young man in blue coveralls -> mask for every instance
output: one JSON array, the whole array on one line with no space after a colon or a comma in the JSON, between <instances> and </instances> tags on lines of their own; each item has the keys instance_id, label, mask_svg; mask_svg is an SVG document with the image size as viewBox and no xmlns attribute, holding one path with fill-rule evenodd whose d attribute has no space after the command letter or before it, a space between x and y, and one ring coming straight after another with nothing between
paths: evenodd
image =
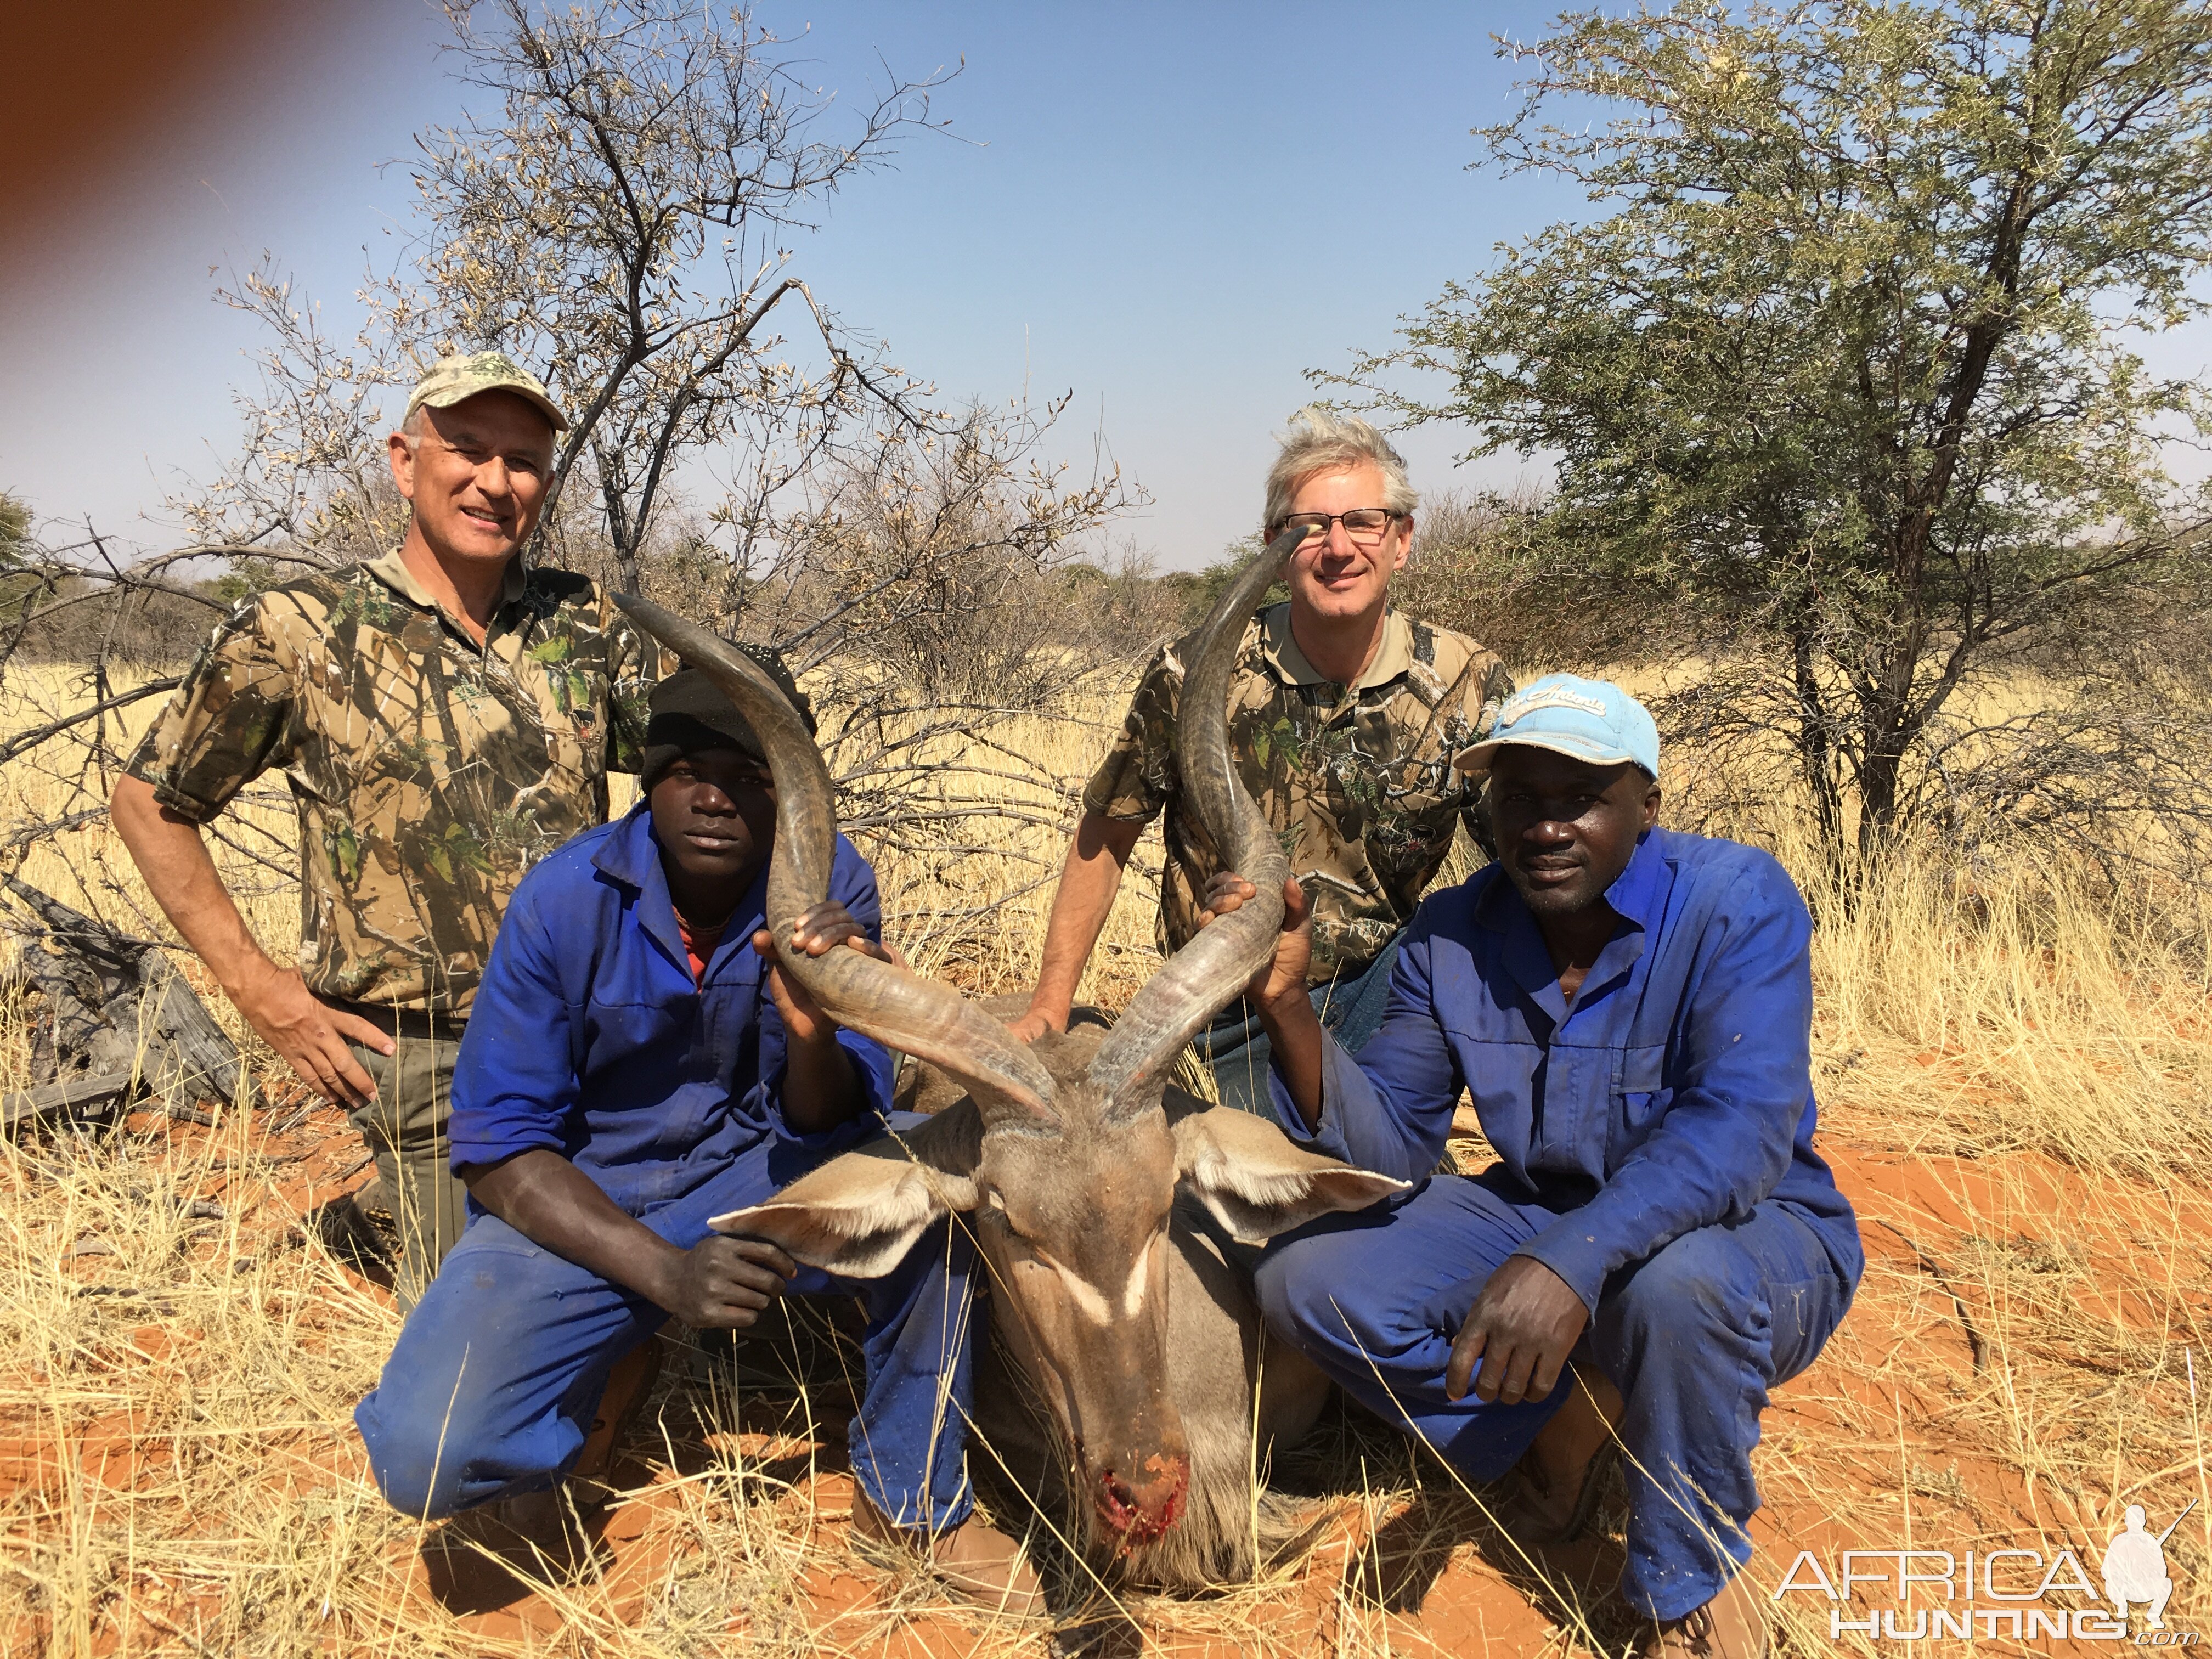
<instances>
[{"instance_id":1,"label":"young man in blue coveralls","mask_svg":"<svg viewBox=\"0 0 2212 1659\"><path fill-rule=\"evenodd\" d=\"M1583 1529L1613 1449L1625 1452L1632 1502L1623 1594L1656 1624L1645 1659L1747 1659L1767 1646L1759 1601L1741 1571L1752 1552L1745 1528L1759 1501L1749 1464L1769 1388L1808 1367L1844 1315L1863 1263L1854 1215L1813 1146L1817 1115L1810 1084L1809 915L1789 877L1764 851L1658 828L1658 735L1647 711L1616 686L1557 674L1506 700L1493 732L1456 762L1489 773L1498 862L1424 902L1407 928L1382 1027L1355 1062L1321 1028L1306 994L1304 903L1293 884L1279 954L1248 992L1270 1029L1275 1110L1299 1145L1421 1184L1404 1197L1278 1238L1258 1267L1258 1293L1268 1322L1367 1405L1424 1439L1473 1482L1516 1474L1505 1518L1524 1540L1564 1542ZM1463 1088L1500 1160L1478 1177L1432 1176ZM1231 873L1212 884L1209 913L1224 914L1255 890Z\"/></svg>"},{"instance_id":2,"label":"young man in blue coveralls","mask_svg":"<svg viewBox=\"0 0 2212 1659\"><path fill-rule=\"evenodd\" d=\"M526 876L506 914L460 1051L453 1087L452 1160L470 1189L471 1221L405 1324L380 1383L356 1412L378 1482L394 1507L424 1519L555 1487L577 1462L617 1364L641 1352L671 1315L692 1327L744 1329L783 1291L864 1295L869 1306L866 1399L850 1431L856 1528L875 1539L922 1546L952 1588L988 1603L1029 1611L1037 1601L1037 1579L1014 1543L973 1516L963 1460L970 1383L969 1247L963 1234L939 1227L888 1278L850 1285L797 1266L773 1244L713 1233L708 1218L753 1205L886 1121L893 1066L880 1046L834 1025L774 961L763 915L775 816L773 787L756 736L704 676L685 670L654 690L644 754L645 802L620 821L573 838ZM827 899L798 920L791 943L816 955L842 945L884 957L874 873L841 836ZM760 653L797 705L805 706L780 662ZM642 1395L633 1359L619 1382Z\"/></svg>"}]
</instances>

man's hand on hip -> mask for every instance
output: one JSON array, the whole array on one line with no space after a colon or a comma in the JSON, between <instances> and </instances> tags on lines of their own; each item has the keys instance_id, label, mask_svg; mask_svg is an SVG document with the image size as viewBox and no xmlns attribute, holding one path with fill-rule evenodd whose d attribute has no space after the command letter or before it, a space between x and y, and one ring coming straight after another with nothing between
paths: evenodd
<instances>
[{"instance_id":1,"label":"man's hand on hip","mask_svg":"<svg viewBox=\"0 0 2212 1659\"><path fill-rule=\"evenodd\" d=\"M309 992L298 971L277 967L266 960L228 993L234 1004L264 1041L280 1055L301 1080L333 1103L349 1109L367 1105L376 1097L376 1086L348 1048L349 1038L388 1056L396 1048L392 1036L358 1016L328 1006Z\"/></svg>"},{"instance_id":2,"label":"man's hand on hip","mask_svg":"<svg viewBox=\"0 0 2212 1659\"><path fill-rule=\"evenodd\" d=\"M198 823L157 799L152 785L128 775L118 780L111 804L111 817L157 902L253 1029L308 1086L334 1103L351 1109L375 1098L375 1085L347 1049L348 1037L388 1055L395 1047L391 1036L358 1017L328 1007L310 994L297 971L279 968L259 949L210 858Z\"/></svg>"},{"instance_id":3,"label":"man's hand on hip","mask_svg":"<svg viewBox=\"0 0 2212 1659\"><path fill-rule=\"evenodd\" d=\"M1533 1257L1514 1255L1497 1269L1475 1300L1454 1344L1445 1376L1447 1398L1457 1401L1472 1389L1481 1401L1512 1404L1548 1397L1587 1322L1589 1313L1580 1296L1551 1269Z\"/></svg>"}]
</instances>

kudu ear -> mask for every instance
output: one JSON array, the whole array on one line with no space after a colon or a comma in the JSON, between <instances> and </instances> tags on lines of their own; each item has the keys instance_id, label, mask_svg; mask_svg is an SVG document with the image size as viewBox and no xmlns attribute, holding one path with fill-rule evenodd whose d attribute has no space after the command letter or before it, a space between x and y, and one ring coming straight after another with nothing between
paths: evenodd
<instances>
[{"instance_id":1,"label":"kudu ear","mask_svg":"<svg viewBox=\"0 0 2212 1659\"><path fill-rule=\"evenodd\" d=\"M1409 1183L1358 1169L1295 1146L1278 1127L1264 1119L1231 1108L1216 1108L1188 1113L1173 1122L1179 1176L1234 1239L1255 1245L1323 1214L1361 1209L1408 1187Z\"/></svg>"},{"instance_id":2,"label":"kudu ear","mask_svg":"<svg viewBox=\"0 0 2212 1659\"><path fill-rule=\"evenodd\" d=\"M708 1224L720 1232L768 1239L799 1262L844 1277L869 1279L892 1272L929 1225L947 1212L973 1209L978 1199L974 1171L981 1137L972 1106L963 1104L907 1133L884 1135L834 1158L787 1187L767 1202L712 1218Z\"/></svg>"}]
</instances>

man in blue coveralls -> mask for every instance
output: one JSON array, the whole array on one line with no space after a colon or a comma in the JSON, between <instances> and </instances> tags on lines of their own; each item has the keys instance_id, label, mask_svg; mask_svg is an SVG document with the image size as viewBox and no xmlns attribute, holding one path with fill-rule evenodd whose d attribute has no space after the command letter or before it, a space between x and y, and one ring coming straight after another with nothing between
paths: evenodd
<instances>
[{"instance_id":1,"label":"man in blue coveralls","mask_svg":"<svg viewBox=\"0 0 2212 1659\"><path fill-rule=\"evenodd\" d=\"M576 1463L614 1370L641 1398L635 1361L671 1315L692 1327L747 1328L778 1293L838 1291L867 1298L866 1396L850 1431L856 1527L873 1539L926 1547L939 1576L971 1598L1026 1611L1037 1603L1037 1578L1015 1543L974 1516L963 1459L970 1392L969 1250L966 1235L939 1226L886 1279L850 1285L797 1266L772 1243L714 1233L708 1218L753 1205L886 1121L892 1062L875 1042L837 1028L774 963L763 915L775 817L773 786L757 736L705 677L687 669L654 690L642 762L647 799L623 819L573 838L526 877L505 915L456 1065L450 1135L453 1164L470 1190L471 1221L405 1324L380 1382L356 1413L380 1487L395 1508L427 1519L555 1487ZM841 836L827 898L799 918L790 943L816 956L841 945L884 957L874 873ZM779 660L759 654L799 708L805 706Z\"/></svg>"},{"instance_id":2,"label":"man in blue coveralls","mask_svg":"<svg viewBox=\"0 0 2212 1659\"><path fill-rule=\"evenodd\" d=\"M1430 895L1408 926L1382 1028L1355 1062L1319 1026L1306 995L1304 910L1293 884L1278 956L1247 991L1269 1026L1275 1110L1299 1145L1421 1184L1404 1197L1279 1238L1258 1267L1258 1294L1268 1322L1364 1403L1424 1439L1472 1481L1516 1474L1508 1523L1534 1542L1565 1541L1583 1530L1613 1449L1626 1452L1631 1501L1623 1594L1656 1624L1646 1659L1739 1659L1766 1650L1760 1603L1742 1573L1758 1497L1748 1462L1771 1387L1808 1367L1844 1315L1863 1263L1855 1218L1814 1147L1808 914L1791 880L1771 855L1743 845L1659 829L1658 738L1648 712L1615 685L1555 674L1506 700L1492 734L1457 757L1461 767L1488 769L1499 859L1459 887ZM1433 1176L1462 1088L1500 1160L1478 1177ZM1231 910L1255 890L1231 874L1208 890L1209 914Z\"/></svg>"}]
</instances>

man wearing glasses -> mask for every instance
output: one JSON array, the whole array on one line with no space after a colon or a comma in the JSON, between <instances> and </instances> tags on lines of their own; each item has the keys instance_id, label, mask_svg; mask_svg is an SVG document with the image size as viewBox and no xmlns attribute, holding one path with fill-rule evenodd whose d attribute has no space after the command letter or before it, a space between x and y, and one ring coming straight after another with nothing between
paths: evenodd
<instances>
[{"instance_id":1,"label":"man wearing glasses","mask_svg":"<svg viewBox=\"0 0 2212 1659\"><path fill-rule=\"evenodd\" d=\"M1446 856L1459 823L1486 844L1480 778L1454 772L1449 761L1487 731L1512 684L1496 656L1465 635L1407 617L1389 607L1389 581L1407 561L1417 498L1401 459L1371 424L1311 406L1295 416L1267 479L1264 528L1269 538L1303 524L1310 534L1285 568L1291 598L1252 618L1231 695L1231 743L1247 787L1282 842L1316 918L1309 988L1320 1018L1346 1050L1355 1053L1379 1024L1399 934ZM1018 1034L1065 1029L1078 985L1143 827L1164 810L1166 860L1157 937L1164 952L1182 947L1200 928L1205 891L1219 863L1181 798L1172 747L1185 653L1181 642L1165 647L1146 667L1119 736L1091 781L1049 921L1037 988ZM1240 1000L1198 1038L1223 1103L1264 1112L1268 1098L1269 1040L1252 1011Z\"/></svg>"},{"instance_id":2,"label":"man wearing glasses","mask_svg":"<svg viewBox=\"0 0 2212 1659\"><path fill-rule=\"evenodd\" d=\"M382 1199L400 1233L398 1297L410 1307L465 1224L465 1190L447 1166L448 1088L459 1036L507 902L533 861L606 816L608 770L637 770L648 687L642 641L589 579L522 562L544 504L563 416L539 381L500 351L446 358L416 386L387 448L395 488L412 509L403 541L382 557L306 574L246 599L218 628L118 781L110 811L150 891L251 1025L307 1085L349 1112L376 1160ZM298 809L302 915L296 967L265 955L212 864L201 834L246 783L272 766L284 771Z\"/></svg>"}]
</instances>

